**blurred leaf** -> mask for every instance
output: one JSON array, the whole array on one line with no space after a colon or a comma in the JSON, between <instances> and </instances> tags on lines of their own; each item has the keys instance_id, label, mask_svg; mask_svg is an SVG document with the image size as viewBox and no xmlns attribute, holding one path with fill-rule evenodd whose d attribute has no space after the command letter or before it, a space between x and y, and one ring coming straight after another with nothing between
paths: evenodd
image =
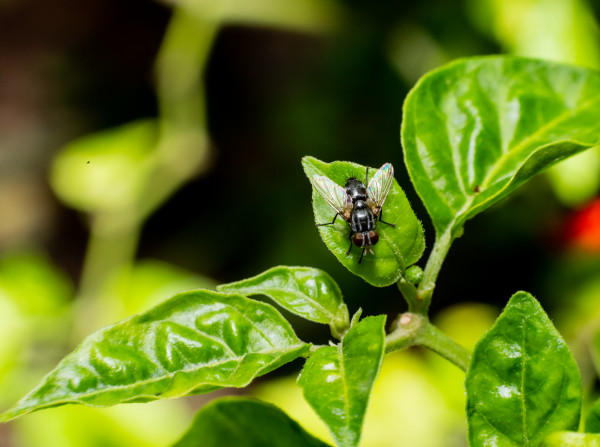
<instances>
[{"instance_id":1,"label":"blurred leaf","mask_svg":"<svg viewBox=\"0 0 600 447\"><path fill-rule=\"evenodd\" d=\"M265 446L274 447L324 447L328 445L303 430L301 426L281 410L274 405L249 398L224 398L212 402L201 409L197 414L189 430L173 447L219 447L224 446L247 447L261 447Z\"/></svg>"},{"instance_id":2,"label":"blurred leaf","mask_svg":"<svg viewBox=\"0 0 600 447\"><path fill-rule=\"evenodd\" d=\"M338 346L321 347L308 359L297 383L303 388L305 398L328 426L338 446L343 447L358 446L360 439L363 422L372 388L380 368L384 352L385 338L385 315L374 317L367 317L351 328Z\"/></svg>"},{"instance_id":3,"label":"blurred leaf","mask_svg":"<svg viewBox=\"0 0 600 447\"><path fill-rule=\"evenodd\" d=\"M546 437L540 445L540 447L600 447L600 435L584 433L570 432L562 431L564 432L556 432Z\"/></svg>"},{"instance_id":4,"label":"blurred leaf","mask_svg":"<svg viewBox=\"0 0 600 447\"><path fill-rule=\"evenodd\" d=\"M119 127L95 133L74 141L63 148L54 161L50 181L55 192L66 204L82 211L91 212L123 210L129 206L133 209L149 180L149 176L154 165L154 151L157 140L157 130L155 121L147 120L132 123Z\"/></svg>"},{"instance_id":5,"label":"blurred leaf","mask_svg":"<svg viewBox=\"0 0 600 447\"><path fill-rule=\"evenodd\" d=\"M217 289L222 292L237 293L247 296L258 295L266 295L278 304L293 313L309 320L330 325L332 329L342 333L349 325L348 307L344 304L341 291L336 282L325 272L316 268L279 266L268 270L254 277L236 282L218 286Z\"/></svg>"},{"instance_id":6,"label":"blurred leaf","mask_svg":"<svg viewBox=\"0 0 600 447\"><path fill-rule=\"evenodd\" d=\"M600 400L597 400L589 412L585 422L585 431L589 433L600 433Z\"/></svg>"},{"instance_id":7,"label":"blurred leaf","mask_svg":"<svg viewBox=\"0 0 600 447\"><path fill-rule=\"evenodd\" d=\"M497 309L487 304L479 303L464 302L448 306L435 315L432 323L452 339L472 352L476 343L493 324L499 313ZM436 376L435 383L447 402L451 403L454 408L462 408L464 413L465 404L464 381L465 375L463 371L433 351L427 350L425 354L428 363Z\"/></svg>"},{"instance_id":8,"label":"blurred leaf","mask_svg":"<svg viewBox=\"0 0 600 447\"><path fill-rule=\"evenodd\" d=\"M55 363L70 328L69 312L73 289L69 279L43 256L32 252L21 252L4 256L0 260L0 342L0 403L4 405L12 402L24 393L39 380L40 368L45 370Z\"/></svg>"},{"instance_id":9,"label":"blurred leaf","mask_svg":"<svg viewBox=\"0 0 600 447\"><path fill-rule=\"evenodd\" d=\"M71 403L78 403L96 406L107 406L128 402L141 402L206 392L225 387L245 387L256 377L264 374L306 353L309 347L297 338L288 322L272 306L250 300L238 295L230 295L202 290L180 293L145 313L100 330L90 336L72 353L65 357L40 385L26 396L14 407L0 416L0 420L5 421L36 410Z\"/></svg>"},{"instance_id":10,"label":"blurred leaf","mask_svg":"<svg viewBox=\"0 0 600 447\"><path fill-rule=\"evenodd\" d=\"M135 314L143 312L163 301L165 297L193 289L215 289L215 281L162 261L154 260L142 260L133 265L124 267L109 280L103 293L106 298L103 303L107 308L106 313L112 317L108 321L119 320Z\"/></svg>"},{"instance_id":11,"label":"blurred leaf","mask_svg":"<svg viewBox=\"0 0 600 447\"><path fill-rule=\"evenodd\" d=\"M558 198L562 203L571 206L580 206L593 199L597 194L600 189L600 148L596 147L592 149L576 155L550 168L548 172L549 179Z\"/></svg>"},{"instance_id":12,"label":"blurred leaf","mask_svg":"<svg viewBox=\"0 0 600 447\"><path fill-rule=\"evenodd\" d=\"M561 160L600 143L600 75L581 68L514 57L487 57L462 60L450 64L423 77L405 100L402 138L408 170L417 191L428 210L438 234L449 232L455 235L465 221L502 199L539 172Z\"/></svg>"},{"instance_id":13,"label":"blurred leaf","mask_svg":"<svg viewBox=\"0 0 600 447\"><path fill-rule=\"evenodd\" d=\"M329 249L348 270L361 277L370 284L379 287L387 286L397 281L408 267L418 261L424 250L423 228L412 210L404 193L395 180L383 207L385 220L396 225L395 228L384 224L376 225L381 240L373 247L374 255L366 255L359 265L361 249L354 246L349 256L345 256L349 245L350 226L342 219L337 219L334 225L319 227L320 235ZM366 167L351 162L341 162L325 163L312 157L304 157L302 162L306 175L310 180L315 175L324 175L342 187L350 177L365 179ZM312 198L316 223L332 222L335 212L313 187Z\"/></svg>"},{"instance_id":14,"label":"blurred leaf","mask_svg":"<svg viewBox=\"0 0 600 447\"><path fill-rule=\"evenodd\" d=\"M15 446L29 447L163 447L172 444L186 428L192 418L187 403L182 400L156 401L150 404L130 404L101 409L77 406L63 406L52 411L34 413L11 423L11 436Z\"/></svg>"},{"instance_id":15,"label":"blurred leaf","mask_svg":"<svg viewBox=\"0 0 600 447\"><path fill-rule=\"evenodd\" d=\"M597 37L600 30L588 2L583 0L470 0L469 11L482 32L492 34L506 51L522 56L546 59L561 62L581 65L592 68L600 68L600 48Z\"/></svg>"},{"instance_id":16,"label":"blurred leaf","mask_svg":"<svg viewBox=\"0 0 600 447\"><path fill-rule=\"evenodd\" d=\"M53 266L45 257L34 253L16 253L0 258L0 293L10 298L23 313L29 315L47 315L61 310L64 305L69 302L73 294L73 287L66 275Z\"/></svg>"},{"instance_id":17,"label":"blurred leaf","mask_svg":"<svg viewBox=\"0 0 600 447\"><path fill-rule=\"evenodd\" d=\"M517 292L512 298L494 325L476 345L466 377L465 386L467 394L467 414L470 446L474 447L491 445L514 446L538 445L545 437L555 431L577 429L581 408L581 380L578 368L567 346L535 298L525 292Z\"/></svg>"}]
</instances>

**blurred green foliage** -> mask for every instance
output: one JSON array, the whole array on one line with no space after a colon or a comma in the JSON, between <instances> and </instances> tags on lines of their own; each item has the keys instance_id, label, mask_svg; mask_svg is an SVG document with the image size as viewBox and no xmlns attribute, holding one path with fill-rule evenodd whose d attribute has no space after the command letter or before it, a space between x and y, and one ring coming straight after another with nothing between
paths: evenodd
<instances>
[{"instance_id":1,"label":"blurred green foliage","mask_svg":"<svg viewBox=\"0 0 600 447\"><path fill-rule=\"evenodd\" d=\"M167 8L142 0L126 5L116 2L90 2L88 14L66 1L48 11L27 2L0 2L0 34L14 49L0 45L6 71L3 84L15 89L0 108L0 133L5 132L0 160L0 400L6 407L31 387L91 330L152 306L175 292L248 277L277 264L309 265L325 269L349 292L348 302L370 313L397 309L396 291L382 291L389 300L369 301L369 288L339 265L322 245L311 219L310 190L298 161L305 155L376 165L390 161L418 216L426 215L405 174L398 136L402 101L408 89L425 71L460 56L505 52L600 67L597 5L581 0L378 2L347 0L176 1ZM492 305L502 303L517 289L528 288L555 310L550 312L575 351L588 392L593 393L596 374L589 351L599 326L598 254L579 254L553 241L567 212L556 203L543 179L530 184L517 197L477 218L452 250L438 287L437 317L442 329L467 346L479 338L498 312ZM367 417L364 445L464 446L462 372L439 358L413 351L386 358ZM187 428L195 401L165 401L149 405L131 405L104 410L73 407L41 412L13 423L0 437L2 446L160 446L175 441ZM596 196L600 187L600 150L589 151L552 169L548 178L561 203L576 207ZM255 387L253 393L282 407L315 434L327 437L325 428L312 413L291 379L281 378ZM326 335L308 324L297 331L317 338ZM53 202L45 185L47 173L59 203ZM491 304L448 306L469 299ZM32 24L28 39L23 40L22 24ZM89 244L82 258L81 242L88 231ZM39 203L49 203L55 214L45 214ZM29 91L38 92L42 106L31 100ZM433 231L429 222L424 222L429 245ZM163 41L159 50L152 45L154 34ZM67 211L66 207L83 212L83 218Z\"/></svg>"}]
</instances>

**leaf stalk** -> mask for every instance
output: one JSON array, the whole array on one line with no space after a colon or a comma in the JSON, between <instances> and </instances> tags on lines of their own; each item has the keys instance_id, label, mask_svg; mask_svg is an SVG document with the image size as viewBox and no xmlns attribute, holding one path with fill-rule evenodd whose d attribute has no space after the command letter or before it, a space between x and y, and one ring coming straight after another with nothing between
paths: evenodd
<instances>
[{"instance_id":1,"label":"leaf stalk","mask_svg":"<svg viewBox=\"0 0 600 447\"><path fill-rule=\"evenodd\" d=\"M386 336L386 348L385 352L388 353L418 345L426 347L445 358L466 372L470 357L470 354L468 350L453 340L431 323L427 317L418 313L407 312L400 315L393 325L394 330Z\"/></svg>"}]
</instances>

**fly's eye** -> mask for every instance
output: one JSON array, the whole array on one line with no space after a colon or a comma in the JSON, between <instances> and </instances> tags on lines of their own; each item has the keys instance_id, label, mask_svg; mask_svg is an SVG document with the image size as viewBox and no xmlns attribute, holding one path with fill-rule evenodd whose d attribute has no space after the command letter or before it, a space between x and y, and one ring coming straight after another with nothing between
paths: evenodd
<instances>
[{"instance_id":1,"label":"fly's eye","mask_svg":"<svg viewBox=\"0 0 600 447\"><path fill-rule=\"evenodd\" d=\"M378 233L374 231L370 231L369 233L369 237L371 245L376 245L379 239Z\"/></svg>"},{"instance_id":2,"label":"fly's eye","mask_svg":"<svg viewBox=\"0 0 600 447\"><path fill-rule=\"evenodd\" d=\"M351 238L355 246L362 247L364 244L364 238L362 233L357 233Z\"/></svg>"}]
</instances>

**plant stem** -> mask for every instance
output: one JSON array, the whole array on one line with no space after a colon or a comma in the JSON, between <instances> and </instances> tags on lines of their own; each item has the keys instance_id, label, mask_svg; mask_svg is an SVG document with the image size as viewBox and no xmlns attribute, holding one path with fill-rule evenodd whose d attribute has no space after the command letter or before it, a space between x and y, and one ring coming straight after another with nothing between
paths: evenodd
<instances>
[{"instance_id":1,"label":"plant stem","mask_svg":"<svg viewBox=\"0 0 600 447\"><path fill-rule=\"evenodd\" d=\"M398 320L394 324L395 329L391 333L386 336L386 353L404 349L409 347L418 345L425 346L448 360L460 368L465 372L469 362L470 354L468 350L454 341L447 335L431 324L427 317L417 313L408 312L399 316Z\"/></svg>"},{"instance_id":2,"label":"plant stem","mask_svg":"<svg viewBox=\"0 0 600 447\"><path fill-rule=\"evenodd\" d=\"M74 340L79 341L86 333L107 322L102 320L103 288L113 273L133 264L143 222L183 184L208 166L209 142L206 118L205 90L202 78L213 42L220 24L215 20L194 15L182 7L176 7L164 38L156 63L157 79L157 93L160 109L160 137L156 149L156 160L152 176L155 180L148 183L138 203L128 209L90 215L90 238L82 272L74 331Z\"/></svg>"},{"instance_id":3,"label":"plant stem","mask_svg":"<svg viewBox=\"0 0 600 447\"><path fill-rule=\"evenodd\" d=\"M130 265L135 257L140 231L139 223L131 216L125 217L121 214L100 213L91 216L90 229L90 234L83 267L76 304L77 317L74 324L73 333L73 343L77 343L91 331L107 323L102 316L106 313L101 310L104 303L102 299L103 288L114 274L124 266Z\"/></svg>"},{"instance_id":4,"label":"plant stem","mask_svg":"<svg viewBox=\"0 0 600 447\"><path fill-rule=\"evenodd\" d=\"M408 304L408 311L413 313L417 313L422 315L426 315L426 309L423 309L423 301L419 297L417 289L414 284L411 283L403 277L397 282L397 286L399 290Z\"/></svg>"},{"instance_id":5,"label":"plant stem","mask_svg":"<svg viewBox=\"0 0 600 447\"><path fill-rule=\"evenodd\" d=\"M423 273L423 278L418 288L417 293L418 298L421 302L420 305L421 313L426 314L430 304L432 295L435 287L437 278L443 263L453 240L452 231L449 229L440 235L436 235L436 239L431 253L429 257Z\"/></svg>"},{"instance_id":6,"label":"plant stem","mask_svg":"<svg viewBox=\"0 0 600 447\"><path fill-rule=\"evenodd\" d=\"M157 149L158 162L153 176L161 181L149 184L140 207L140 214L144 220L182 185L208 167L209 157L209 141L206 114L206 96L203 77L209 54L220 25L218 21L191 13L184 7L175 8L156 61L157 83L157 91L160 113L160 139Z\"/></svg>"},{"instance_id":7,"label":"plant stem","mask_svg":"<svg viewBox=\"0 0 600 447\"><path fill-rule=\"evenodd\" d=\"M431 323L427 322L419 332L416 338L417 343L430 349L448 360L466 372L469 363L470 354L467 349L460 345Z\"/></svg>"}]
</instances>

